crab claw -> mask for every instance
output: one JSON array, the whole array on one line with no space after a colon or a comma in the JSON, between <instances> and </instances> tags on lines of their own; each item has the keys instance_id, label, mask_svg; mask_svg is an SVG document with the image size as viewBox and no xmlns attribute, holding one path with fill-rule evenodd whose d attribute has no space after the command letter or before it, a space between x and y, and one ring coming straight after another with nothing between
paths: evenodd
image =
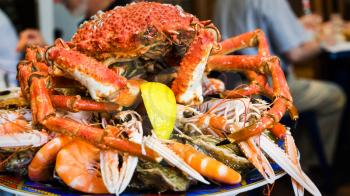
<instances>
[{"instance_id":1,"label":"crab claw","mask_svg":"<svg viewBox=\"0 0 350 196\"><path fill-rule=\"evenodd\" d=\"M105 66L100 62L93 58L69 48L62 40L58 39L55 43L56 45L47 49L46 54L46 59L52 66L52 75L59 75L63 74L76 80L86 87L91 97L96 101L103 101L114 102L123 106L130 106L140 97L139 85L144 81L138 80L128 80L114 71Z\"/></svg>"},{"instance_id":2,"label":"crab claw","mask_svg":"<svg viewBox=\"0 0 350 196\"><path fill-rule=\"evenodd\" d=\"M139 79L131 79L127 81L126 88L121 89L118 93L118 96L116 96L114 101L119 104L123 106L130 106L136 103L140 98L140 85L146 82L146 81Z\"/></svg>"},{"instance_id":3,"label":"crab claw","mask_svg":"<svg viewBox=\"0 0 350 196\"><path fill-rule=\"evenodd\" d=\"M259 141L258 145L262 148L265 153L269 155L270 158L274 161L285 171L298 183L302 186L313 195L321 195L320 191L318 189L315 185L303 171L299 170L299 168L291 161L286 153L274 143L266 136L262 134ZM298 193L300 193L299 190Z\"/></svg>"},{"instance_id":4,"label":"crab claw","mask_svg":"<svg viewBox=\"0 0 350 196\"><path fill-rule=\"evenodd\" d=\"M249 138L249 139L245 141L239 142L239 145L241 149L250 162L251 162L268 183L272 184L274 182L275 178L275 174L269 162L265 156L257 146L253 138Z\"/></svg>"}]
</instances>

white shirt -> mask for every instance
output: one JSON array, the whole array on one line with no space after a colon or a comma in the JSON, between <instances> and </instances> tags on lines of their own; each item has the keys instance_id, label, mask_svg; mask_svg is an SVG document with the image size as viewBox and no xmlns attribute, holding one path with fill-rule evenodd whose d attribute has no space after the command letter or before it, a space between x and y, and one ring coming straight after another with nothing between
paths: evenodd
<instances>
[{"instance_id":1,"label":"white shirt","mask_svg":"<svg viewBox=\"0 0 350 196\"><path fill-rule=\"evenodd\" d=\"M16 52L16 47L18 40L17 34L14 27L11 22L2 10L0 8L0 72L6 73L9 77L10 83L15 83L15 78L17 70L17 65L19 58L19 53Z\"/></svg>"}]
</instances>

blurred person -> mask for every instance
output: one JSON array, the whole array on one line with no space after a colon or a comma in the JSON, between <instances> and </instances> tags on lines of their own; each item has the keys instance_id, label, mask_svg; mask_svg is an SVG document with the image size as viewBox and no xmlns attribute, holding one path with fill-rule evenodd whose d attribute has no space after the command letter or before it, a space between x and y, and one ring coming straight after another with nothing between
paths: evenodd
<instances>
[{"instance_id":1,"label":"blurred person","mask_svg":"<svg viewBox=\"0 0 350 196\"><path fill-rule=\"evenodd\" d=\"M220 30L223 39L257 29L262 29L267 37L272 55L280 57L283 68L286 74L287 81L294 100L294 103L300 112L307 111L311 111L315 112L320 130L321 137L325 151L328 163L332 164L336 144L337 136L339 132L338 128L340 124L342 113L346 100L343 90L337 85L331 82L309 79L299 78L294 75L292 65L316 56L322 52L321 48L322 40L330 40L329 38L320 36L316 39L303 27L302 22L309 28L313 29L318 27L322 20L317 15L311 15L304 18L299 21L291 9L290 6L286 0L219 0L217 2L214 14L214 22ZM310 149L310 143L306 136L302 135L297 142L302 147L298 150L301 150L303 166L307 169L317 165L317 160L313 149ZM243 54L257 54L256 48L250 48L242 51Z\"/></svg>"},{"instance_id":2,"label":"blurred person","mask_svg":"<svg viewBox=\"0 0 350 196\"><path fill-rule=\"evenodd\" d=\"M0 8L0 90L8 87L17 86L18 84L16 79L17 67L16 69L19 58L19 56L16 50L16 45L18 40L16 31L13 25L9 19Z\"/></svg>"},{"instance_id":3,"label":"blurred person","mask_svg":"<svg viewBox=\"0 0 350 196\"><path fill-rule=\"evenodd\" d=\"M106 11L112 9L116 6L123 6L133 1L129 0L59 0L55 2L62 3L69 11L73 16L84 16L84 20L82 22L87 20L96 13L100 10ZM45 45L45 41L43 37L39 31L35 29L26 29L20 33L20 37L17 46L17 51L23 51L27 46L32 45Z\"/></svg>"}]
</instances>

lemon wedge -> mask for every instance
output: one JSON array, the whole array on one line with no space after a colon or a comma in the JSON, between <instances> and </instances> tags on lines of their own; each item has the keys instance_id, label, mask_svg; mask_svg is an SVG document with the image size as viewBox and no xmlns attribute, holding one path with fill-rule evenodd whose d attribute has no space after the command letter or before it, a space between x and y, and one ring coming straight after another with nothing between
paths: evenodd
<instances>
[{"instance_id":1,"label":"lemon wedge","mask_svg":"<svg viewBox=\"0 0 350 196\"><path fill-rule=\"evenodd\" d=\"M175 125L176 115L176 101L175 96L172 90L167 86L161 83L153 82L148 82L141 85L141 95L149 118L155 133L158 138L165 139L169 139Z\"/></svg>"}]
</instances>

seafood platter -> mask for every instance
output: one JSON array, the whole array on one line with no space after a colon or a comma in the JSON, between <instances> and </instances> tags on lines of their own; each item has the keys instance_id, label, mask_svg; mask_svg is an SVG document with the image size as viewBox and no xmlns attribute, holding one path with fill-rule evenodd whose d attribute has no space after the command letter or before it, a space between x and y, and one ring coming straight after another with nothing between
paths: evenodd
<instances>
[{"instance_id":1,"label":"seafood platter","mask_svg":"<svg viewBox=\"0 0 350 196\"><path fill-rule=\"evenodd\" d=\"M130 192L184 194L199 188L205 191L209 187L240 187L249 180L253 170L265 182L271 184L284 174L290 175L294 193L302 196L305 190L314 195L321 195L318 189L301 169L295 144L289 128L279 122L287 112L292 120L297 120L298 115L278 58L270 55L266 38L260 29L224 40L220 39L220 33L211 21L202 21L177 6L152 2L139 2L105 12L99 12L88 21L82 24L70 41L56 40L52 46L31 46L26 49L25 58L18 63L17 78L21 87L0 91L0 174L14 180L23 179L35 183L49 184L77 194L121 194ZM246 77L248 82L230 90L226 90L223 82L218 79L207 77L211 71L226 72L239 72ZM248 47L257 47L257 55L232 55L232 52Z\"/></svg>"}]
</instances>

